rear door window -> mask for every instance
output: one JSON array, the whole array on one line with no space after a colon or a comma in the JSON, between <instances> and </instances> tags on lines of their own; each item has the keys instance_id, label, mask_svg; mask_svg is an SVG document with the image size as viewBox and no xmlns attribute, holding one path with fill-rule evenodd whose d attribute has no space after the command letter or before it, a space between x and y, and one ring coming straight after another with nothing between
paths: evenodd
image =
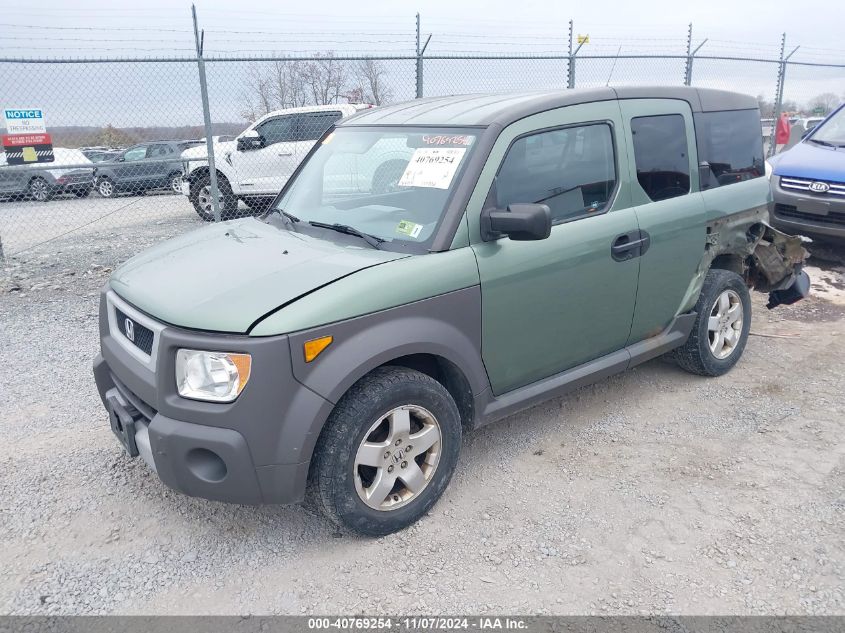
<instances>
[{"instance_id":1,"label":"rear door window","mask_svg":"<svg viewBox=\"0 0 845 633\"><path fill-rule=\"evenodd\" d=\"M755 109L730 111L704 112L694 114L699 160L702 164L701 175L701 189L704 190L727 185L763 176L765 171L761 130L757 122L759 112Z\"/></svg>"},{"instance_id":2,"label":"rear door window","mask_svg":"<svg viewBox=\"0 0 845 633\"><path fill-rule=\"evenodd\" d=\"M690 193L689 155L684 117L679 114L634 117L631 122L637 177L639 184L652 201L660 201Z\"/></svg>"},{"instance_id":3,"label":"rear door window","mask_svg":"<svg viewBox=\"0 0 845 633\"><path fill-rule=\"evenodd\" d=\"M314 141L320 138L324 132L332 126L337 121L342 118L341 112L329 111L331 112L319 112L299 114L295 116L296 121L294 127L295 140L300 141Z\"/></svg>"}]
</instances>

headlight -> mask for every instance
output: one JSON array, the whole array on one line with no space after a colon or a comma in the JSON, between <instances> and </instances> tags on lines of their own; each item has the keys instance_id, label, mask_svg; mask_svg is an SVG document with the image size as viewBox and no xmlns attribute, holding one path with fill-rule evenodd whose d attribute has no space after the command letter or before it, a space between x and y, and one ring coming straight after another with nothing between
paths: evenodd
<instances>
[{"instance_id":1,"label":"headlight","mask_svg":"<svg viewBox=\"0 0 845 633\"><path fill-rule=\"evenodd\" d=\"M231 353L178 349L176 357L176 379L179 396L191 399L218 402L233 402L244 388L250 376L251 358L248 354Z\"/></svg>"}]
</instances>

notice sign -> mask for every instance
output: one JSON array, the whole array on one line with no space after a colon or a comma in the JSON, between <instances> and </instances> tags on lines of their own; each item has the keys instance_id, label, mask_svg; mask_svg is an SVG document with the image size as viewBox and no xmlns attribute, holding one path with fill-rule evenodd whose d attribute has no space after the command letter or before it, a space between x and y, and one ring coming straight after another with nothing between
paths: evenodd
<instances>
[{"instance_id":1,"label":"notice sign","mask_svg":"<svg viewBox=\"0 0 845 633\"><path fill-rule=\"evenodd\" d=\"M24 109L4 109L4 115L8 134L2 137L2 141L7 164L12 165L47 162L54 162L54 157L51 136L47 134L43 111L36 108L26 108Z\"/></svg>"},{"instance_id":2,"label":"notice sign","mask_svg":"<svg viewBox=\"0 0 845 633\"><path fill-rule=\"evenodd\" d=\"M11 135L37 133L46 133L46 124L44 118L43 110L38 108L23 108L19 109L11 108L9 109L4 109L5 122L7 134Z\"/></svg>"},{"instance_id":3,"label":"notice sign","mask_svg":"<svg viewBox=\"0 0 845 633\"><path fill-rule=\"evenodd\" d=\"M402 176L397 184L401 187L422 187L444 189L449 188L467 148L443 148L423 147L415 150Z\"/></svg>"}]
</instances>

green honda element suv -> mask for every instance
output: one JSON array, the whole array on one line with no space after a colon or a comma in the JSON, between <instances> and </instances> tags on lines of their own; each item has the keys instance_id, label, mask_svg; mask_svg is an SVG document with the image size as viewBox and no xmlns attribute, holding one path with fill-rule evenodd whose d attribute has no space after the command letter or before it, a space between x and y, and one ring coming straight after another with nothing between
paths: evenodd
<instances>
[{"instance_id":1,"label":"green honda element suv","mask_svg":"<svg viewBox=\"0 0 845 633\"><path fill-rule=\"evenodd\" d=\"M738 94L705 89L633 87L431 98L360 112L327 130L263 216L211 225L156 246L115 270L100 302L101 353L94 362L95 379L113 430L130 456L141 456L165 484L186 494L235 503L287 503L303 501L307 489L334 522L361 533L378 536L404 528L429 510L444 491L457 464L462 433L666 353L691 373L715 377L733 368L744 350L751 322L749 288L769 293L769 307L798 300L809 292L801 242L767 226L769 196L756 99Z\"/></svg>"}]
</instances>

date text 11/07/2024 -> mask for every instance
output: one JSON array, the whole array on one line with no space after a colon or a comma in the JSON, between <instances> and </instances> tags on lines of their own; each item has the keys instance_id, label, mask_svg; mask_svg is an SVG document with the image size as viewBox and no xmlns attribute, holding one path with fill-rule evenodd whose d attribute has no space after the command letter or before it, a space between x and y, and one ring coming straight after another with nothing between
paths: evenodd
<instances>
[{"instance_id":1,"label":"date text 11/07/2024","mask_svg":"<svg viewBox=\"0 0 845 633\"><path fill-rule=\"evenodd\" d=\"M401 617L397 618L360 616L352 618L346 617L331 618L327 617L308 619L308 628L312 630L389 630L412 631L416 630L437 631L460 630L528 630L529 626L528 619L524 618L504 617L476 617L472 618L462 617Z\"/></svg>"}]
</instances>

